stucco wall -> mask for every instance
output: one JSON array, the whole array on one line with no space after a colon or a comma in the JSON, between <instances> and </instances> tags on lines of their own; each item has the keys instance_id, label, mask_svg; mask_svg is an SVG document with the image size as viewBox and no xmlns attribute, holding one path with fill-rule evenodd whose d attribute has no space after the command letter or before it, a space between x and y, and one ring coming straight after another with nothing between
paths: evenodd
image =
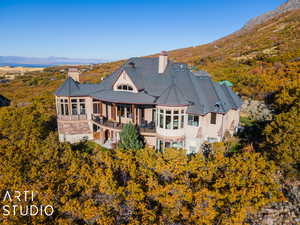
<instances>
[{"instance_id":1,"label":"stucco wall","mask_svg":"<svg viewBox=\"0 0 300 225\"><path fill-rule=\"evenodd\" d=\"M82 140L88 139L86 140L93 140L93 135L88 133L85 134L59 134L59 141L61 142L65 142L76 143Z\"/></svg>"},{"instance_id":2,"label":"stucco wall","mask_svg":"<svg viewBox=\"0 0 300 225\"><path fill-rule=\"evenodd\" d=\"M156 143L156 137L150 136L145 136L144 139L147 145L149 145L155 147Z\"/></svg>"}]
</instances>

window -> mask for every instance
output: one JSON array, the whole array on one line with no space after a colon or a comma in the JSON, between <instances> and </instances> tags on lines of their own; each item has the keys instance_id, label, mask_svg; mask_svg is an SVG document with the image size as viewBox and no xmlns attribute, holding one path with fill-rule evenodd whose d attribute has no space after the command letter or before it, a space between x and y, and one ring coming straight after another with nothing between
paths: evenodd
<instances>
[{"instance_id":1,"label":"window","mask_svg":"<svg viewBox=\"0 0 300 225\"><path fill-rule=\"evenodd\" d=\"M173 129L178 129L179 127L179 116L178 115L174 115L173 120L174 118L173 123Z\"/></svg>"},{"instance_id":2,"label":"window","mask_svg":"<svg viewBox=\"0 0 300 225\"><path fill-rule=\"evenodd\" d=\"M193 115L188 115L188 125L193 126L199 126L199 116Z\"/></svg>"},{"instance_id":3,"label":"window","mask_svg":"<svg viewBox=\"0 0 300 225\"><path fill-rule=\"evenodd\" d=\"M96 114L100 114L100 104L102 103L93 103L93 113Z\"/></svg>"},{"instance_id":4,"label":"window","mask_svg":"<svg viewBox=\"0 0 300 225\"><path fill-rule=\"evenodd\" d=\"M160 110L159 119L160 128L164 128L164 110Z\"/></svg>"},{"instance_id":5,"label":"window","mask_svg":"<svg viewBox=\"0 0 300 225\"><path fill-rule=\"evenodd\" d=\"M165 110L158 110L157 113L157 123L158 123L160 128L178 130L176 129L183 128L184 126L184 110L174 110L169 109Z\"/></svg>"},{"instance_id":6,"label":"window","mask_svg":"<svg viewBox=\"0 0 300 225\"><path fill-rule=\"evenodd\" d=\"M120 105L118 105L117 108L118 112L118 116L125 117L125 107Z\"/></svg>"},{"instance_id":7,"label":"window","mask_svg":"<svg viewBox=\"0 0 300 225\"><path fill-rule=\"evenodd\" d=\"M127 106L126 107L126 114L127 118L132 118L132 113L131 109L132 109L130 105L129 105Z\"/></svg>"},{"instance_id":8,"label":"window","mask_svg":"<svg viewBox=\"0 0 300 225\"><path fill-rule=\"evenodd\" d=\"M185 127L184 126L184 110L181 110L181 128Z\"/></svg>"},{"instance_id":9,"label":"window","mask_svg":"<svg viewBox=\"0 0 300 225\"><path fill-rule=\"evenodd\" d=\"M212 124L216 124L216 118L217 114L215 113L211 113L211 118L210 123Z\"/></svg>"},{"instance_id":10,"label":"window","mask_svg":"<svg viewBox=\"0 0 300 225\"><path fill-rule=\"evenodd\" d=\"M209 143L213 143L218 141L218 139L217 138L209 137L208 136L207 140Z\"/></svg>"},{"instance_id":11,"label":"window","mask_svg":"<svg viewBox=\"0 0 300 225\"><path fill-rule=\"evenodd\" d=\"M184 147L184 142L182 141L178 141L162 140L158 139L157 142L157 150L162 151L166 148L175 148L179 149Z\"/></svg>"},{"instance_id":12,"label":"window","mask_svg":"<svg viewBox=\"0 0 300 225\"><path fill-rule=\"evenodd\" d=\"M180 111L176 110L174 111L173 112L173 129L178 129L179 127L179 112Z\"/></svg>"},{"instance_id":13,"label":"window","mask_svg":"<svg viewBox=\"0 0 300 225\"><path fill-rule=\"evenodd\" d=\"M85 115L86 114L85 99L79 99L80 105L80 115Z\"/></svg>"},{"instance_id":14,"label":"window","mask_svg":"<svg viewBox=\"0 0 300 225\"><path fill-rule=\"evenodd\" d=\"M166 110L166 114L165 125L165 129L171 129L171 110Z\"/></svg>"},{"instance_id":15,"label":"window","mask_svg":"<svg viewBox=\"0 0 300 225\"><path fill-rule=\"evenodd\" d=\"M157 120L156 111L154 108L152 111L152 122L153 120L155 124L157 124Z\"/></svg>"},{"instance_id":16,"label":"window","mask_svg":"<svg viewBox=\"0 0 300 225\"><path fill-rule=\"evenodd\" d=\"M60 102L58 104L58 113L61 115L69 115L69 111L68 100L66 99L60 99Z\"/></svg>"},{"instance_id":17,"label":"window","mask_svg":"<svg viewBox=\"0 0 300 225\"><path fill-rule=\"evenodd\" d=\"M117 108L118 112L118 116L124 117L127 118L132 118L132 110L131 105L118 105Z\"/></svg>"},{"instance_id":18,"label":"window","mask_svg":"<svg viewBox=\"0 0 300 225\"><path fill-rule=\"evenodd\" d=\"M190 146L189 149L189 154L195 154L196 152L196 147L194 146Z\"/></svg>"},{"instance_id":19,"label":"window","mask_svg":"<svg viewBox=\"0 0 300 225\"><path fill-rule=\"evenodd\" d=\"M77 99L71 99L71 107L72 115L78 115L77 103Z\"/></svg>"},{"instance_id":20,"label":"window","mask_svg":"<svg viewBox=\"0 0 300 225\"><path fill-rule=\"evenodd\" d=\"M167 141L165 143L165 148L170 148L171 147L171 143Z\"/></svg>"},{"instance_id":21,"label":"window","mask_svg":"<svg viewBox=\"0 0 300 225\"><path fill-rule=\"evenodd\" d=\"M172 148L178 148L176 149L183 148L183 142L182 141L178 142L174 141L176 142L172 142Z\"/></svg>"},{"instance_id":22,"label":"window","mask_svg":"<svg viewBox=\"0 0 300 225\"><path fill-rule=\"evenodd\" d=\"M119 90L128 91L133 91L133 88L129 85L121 84L123 85L118 85L117 89Z\"/></svg>"}]
</instances>

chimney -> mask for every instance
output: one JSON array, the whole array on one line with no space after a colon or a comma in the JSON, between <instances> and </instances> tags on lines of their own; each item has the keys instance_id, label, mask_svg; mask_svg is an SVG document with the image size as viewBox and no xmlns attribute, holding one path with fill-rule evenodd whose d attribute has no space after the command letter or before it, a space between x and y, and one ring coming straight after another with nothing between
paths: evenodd
<instances>
[{"instance_id":1,"label":"chimney","mask_svg":"<svg viewBox=\"0 0 300 225\"><path fill-rule=\"evenodd\" d=\"M80 74L77 68L69 68L68 71L68 77L71 77L74 81L79 82L80 82L79 77Z\"/></svg>"},{"instance_id":2,"label":"chimney","mask_svg":"<svg viewBox=\"0 0 300 225\"><path fill-rule=\"evenodd\" d=\"M167 66L168 62L168 55L166 51L162 51L159 56L158 71L159 74L165 73L164 72Z\"/></svg>"}]
</instances>

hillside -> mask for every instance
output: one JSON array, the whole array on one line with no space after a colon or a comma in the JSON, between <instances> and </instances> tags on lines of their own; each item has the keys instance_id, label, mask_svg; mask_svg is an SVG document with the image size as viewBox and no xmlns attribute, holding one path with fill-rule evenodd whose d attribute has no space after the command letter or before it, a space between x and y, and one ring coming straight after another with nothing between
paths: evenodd
<instances>
[{"instance_id":1,"label":"hillside","mask_svg":"<svg viewBox=\"0 0 300 225\"><path fill-rule=\"evenodd\" d=\"M285 71L295 70L299 72L299 62L294 62L300 55L300 10L294 10L280 15L262 24L258 25L251 29L243 32L238 32L208 44L194 47L176 50L169 52L170 57L174 60L188 63L198 69L203 69L211 73L216 80L229 80L235 84L235 89L243 95L251 97L260 98L275 91L280 87L284 86L287 81L292 79Z\"/></svg>"},{"instance_id":2,"label":"hillside","mask_svg":"<svg viewBox=\"0 0 300 225\"><path fill-rule=\"evenodd\" d=\"M35 198L35 204L50 205L55 206L55 213L52 217L33 216L0 217L0 224L176 224L180 225L189 224L259 224L263 225L278 224L288 225L299 224L300 200L300 117L299 113L300 101L300 42L300 9L281 14L252 28L238 32L206 45L170 51L169 55L172 60L188 63L193 70L203 69L211 73L215 80L231 80L234 84L234 89L246 98L267 99L272 105L272 115L270 120L241 117L241 124L243 128L236 136L226 138L221 142L205 146L206 153L187 156L185 151L169 149L159 153L148 148L137 150L116 149L108 151L91 142L81 142L77 144L61 143L58 140L54 92L66 79L66 67L49 67L42 71L31 71L7 83L0 83L0 106L1 98L11 100L11 107L0 107L0 158L1 190L34 190L38 194ZM85 69L80 82L98 82L120 66L124 61L94 65L91 71ZM11 207L16 201L7 203Z\"/></svg>"},{"instance_id":3,"label":"hillside","mask_svg":"<svg viewBox=\"0 0 300 225\"><path fill-rule=\"evenodd\" d=\"M298 9L300 8L300 0L288 0L288 1L281 5L277 8L276 9L263 14L254 18L253 18L247 22L243 28L244 29L250 29L257 25L265 22L269 20L270 19L274 18L274 17L286 12Z\"/></svg>"}]
</instances>

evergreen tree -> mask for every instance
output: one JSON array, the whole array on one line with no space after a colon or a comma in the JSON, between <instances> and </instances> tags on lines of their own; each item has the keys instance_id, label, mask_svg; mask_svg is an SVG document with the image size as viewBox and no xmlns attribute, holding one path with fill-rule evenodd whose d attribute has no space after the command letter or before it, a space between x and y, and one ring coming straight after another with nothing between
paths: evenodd
<instances>
[{"instance_id":1,"label":"evergreen tree","mask_svg":"<svg viewBox=\"0 0 300 225\"><path fill-rule=\"evenodd\" d=\"M121 132L120 133L120 141L118 145L119 148L127 150L137 150L143 148L143 144L141 140L141 138L135 126L131 123L127 124L125 124Z\"/></svg>"}]
</instances>

